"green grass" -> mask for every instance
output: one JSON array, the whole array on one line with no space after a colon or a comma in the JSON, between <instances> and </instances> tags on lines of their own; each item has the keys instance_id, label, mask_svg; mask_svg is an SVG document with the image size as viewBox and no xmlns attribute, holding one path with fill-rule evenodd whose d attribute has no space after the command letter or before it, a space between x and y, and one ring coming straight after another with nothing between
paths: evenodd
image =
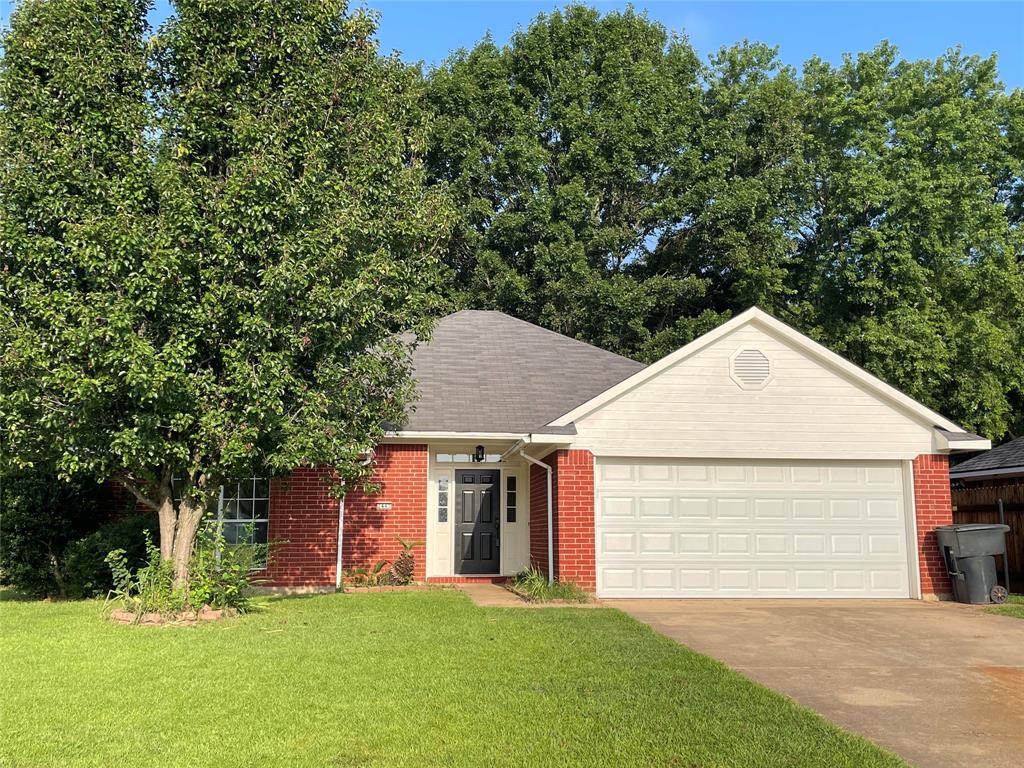
<instances>
[{"instance_id":1,"label":"green grass","mask_svg":"<svg viewBox=\"0 0 1024 768\"><path fill-rule=\"evenodd\" d=\"M590 595L573 582L556 580L549 584L546 575L535 567L530 567L516 575L508 585L511 590L522 597L532 602L546 602L559 601L580 603L589 601Z\"/></svg>"},{"instance_id":2,"label":"green grass","mask_svg":"<svg viewBox=\"0 0 1024 768\"><path fill-rule=\"evenodd\" d=\"M270 599L256 614L194 627L119 626L103 619L99 602L44 603L7 600L0 604L0 766L28 766L218 766L674 766L689 768L779 766L902 766L897 759L708 658L694 654L614 609L479 609L457 590Z\"/></svg>"},{"instance_id":3,"label":"green grass","mask_svg":"<svg viewBox=\"0 0 1024 768\"><path fill-rule=\"evenodd\" d=\"M1016 618L1024 619L1024 595L1016 594L1011 594L1005 604L988 608L989 612L996 614L1008 616Z\"/></svg>"}]
</instances>

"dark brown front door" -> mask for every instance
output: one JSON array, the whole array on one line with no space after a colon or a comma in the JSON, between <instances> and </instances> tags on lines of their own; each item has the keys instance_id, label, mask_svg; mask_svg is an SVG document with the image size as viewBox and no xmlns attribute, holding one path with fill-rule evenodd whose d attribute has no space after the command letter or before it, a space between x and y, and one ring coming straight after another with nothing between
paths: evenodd
<instances>
[{"instance_id":1,"label":"dark brown front door","mask_svg":"<svg viewBox=\"0 0 1024 768\"><path fill-rule=\"evenodd\" d=\"M456 470L455 527L455 573L460 574L498 574L500 570L500 558L499 472L495 470Z\"/></svg>"}]
</instances>

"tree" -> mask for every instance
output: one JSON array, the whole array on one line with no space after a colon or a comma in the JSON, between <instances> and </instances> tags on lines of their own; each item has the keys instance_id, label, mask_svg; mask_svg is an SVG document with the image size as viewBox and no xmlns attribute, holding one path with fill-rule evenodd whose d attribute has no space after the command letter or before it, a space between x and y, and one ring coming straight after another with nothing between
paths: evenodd
<instances>
[{"instance_id":1,"label":"tree","mask_svg":"<svg viewBox=\"0 0 1024 768\"><path fill-rule=\"evenodd\" d=\"M114 478L159 513L161 555L174 563L176 584L184 585L191 549L207 503L226 480L252 473L282 473L301 465L332 465L341 479L361 476L363 455L382 434L382 421L400 421L411 392L403 331L424 336L437 303L438 253L451 217L442 194L427 189L419 160L426 128L416 73L376 53L373 16L348 12L344 1L205 2L182 0L157 36L147 37L145 3L128 0L31 0L14 13L0 73L0 185L4 191L0 206L0 427L7 436L3 459L11 466L51 458L61 474Z\"/></svg>"},{"instance_id":2,"label":"tree","mask_svg":"<svg viewBox=\"0 0 1024 768\"><path fill-rule=\"evenodd\" d=\"M501 50L488 38L471 50L458 52L430 76L427 97L436 115L428 159L432 179L447 183L461 210L448 258L458 277L459 301L477 307L499 309L617 351L630 352L645 345L665 323L688 310L703 291L703 280L693 274L635 274L637 265L682 218L685 186L700 158L679 149L688 146L698 115L700 65L689 43L631 10L600 16L595 10L575 5L538 18Z\"/></svg>"},{"instance_id":3,"label":"tree","mask_svg":"<svg viewBox=\"0 0 1024 768\"><path fill-rule=\"evenodd\" d=\"M1013 143L1013 120L1020 120L1021 93L1007 96L997 78L996 60L964 56L955 49L935 61L903 62L892 45L882 44L875 51L848 58L838 69L816 59L806 64L802 87L805 99L805 156L810 172L804 224L796 240L801 300L793 309L800 323L814 328L825 343L890 383L994 439L1022 426L1019 397L1024 385L1024 261L1024 240L1015 208L1024 175L1024 154Z\"/></svg>"},{"instance_id":4,"label":"tree","mask_svg":"<svg viewBox=\"0 0 1024 768\"><path fill-rule=\"evenodd\" d=\"M934 61L903 62L889 43L833 66L813 58L800 72L781 65L774 48L747 42L721 49L702 66L685 40L631 11L604 15L576 5L538 18L501 49L488 39L454 56L430 75L427 96L437 115L428 161L432 178L449 183L460 211L449 262L457 272L455 302L498 309L641 360L653 361L750 305L757 304L934 408L994 439L1024 431L1024 92L1005 93L994 61L951 51Z\"/></svg>"}]
</instances>

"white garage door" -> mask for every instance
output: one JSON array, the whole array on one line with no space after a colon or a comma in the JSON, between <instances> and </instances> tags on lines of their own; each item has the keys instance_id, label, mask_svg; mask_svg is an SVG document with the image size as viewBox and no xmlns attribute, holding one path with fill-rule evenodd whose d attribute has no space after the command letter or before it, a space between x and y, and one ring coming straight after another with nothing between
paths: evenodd
<instances>
[{"instance_id":1,"label":"white garage door","mask_svg":"<svg viewBox=\"0 0 1024 768\"><path fill-rule=\"evenodd\" d=\"M910 595L905 504L901 463L686 461L599 459L597 463L596 533L598 594L609 597L905 597Z\"/></svg>"}]
</instances>

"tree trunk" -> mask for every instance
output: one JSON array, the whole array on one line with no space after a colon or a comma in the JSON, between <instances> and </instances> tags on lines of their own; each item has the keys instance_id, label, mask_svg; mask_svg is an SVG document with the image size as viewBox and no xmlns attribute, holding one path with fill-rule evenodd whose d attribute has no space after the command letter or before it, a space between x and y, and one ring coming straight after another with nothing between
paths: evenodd
<instances>
[{"instance_id":1,"label":"tree trunk","mask_svg":"<svg viewBox=\"0 0 1024 768\"><path fill-rule=\"evenodd\" d=\"M166 561L172 559L177 520L173 502L173 494L169 483L160 489L160 498L157 510L159 522L159 539L161 559Z\"/></svg>"},{"instance_id":2,"label":"tree trunk","mask_svg":"<svg viewBox=\"0 0 1024 768\"><path fill-rule=\"evenodd\" d=\"M186 492L183 496L178 506L177 525L173 540L172 557L174 572L174 579L173 584L176 589L188 589L189 563L198 529L204 514L204 506L190 494Z\"/></svg>"}]
</instances>

